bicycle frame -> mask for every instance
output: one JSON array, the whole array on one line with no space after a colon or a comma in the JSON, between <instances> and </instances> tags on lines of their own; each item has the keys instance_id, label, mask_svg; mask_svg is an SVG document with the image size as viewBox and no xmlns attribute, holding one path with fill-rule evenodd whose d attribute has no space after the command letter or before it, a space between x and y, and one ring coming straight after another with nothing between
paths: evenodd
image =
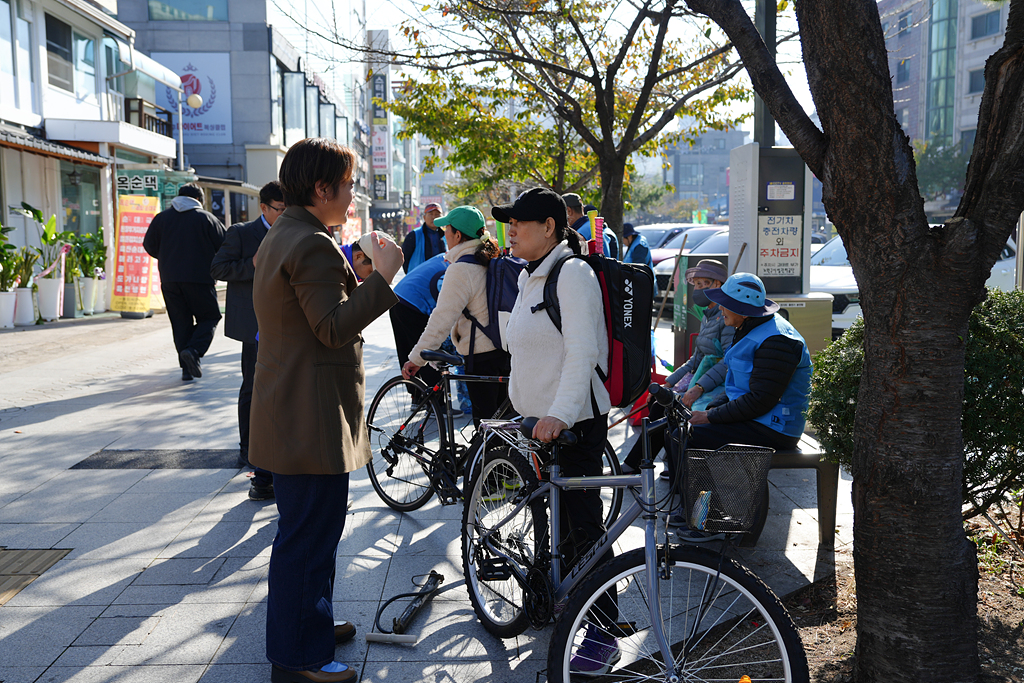
<instances>
[{"instance_id":1,"label":"bicycle frame","mask_svg":"<svg viewBox=\"0 0 1024 683\"><path fill-rule=\"evenodd\" d=\"M642 420L643 457L639 474L609 476L560 477L557 462L557 443L553 451L554 456L550 469L550 477L516 504L510 512L479 539L490 551L506 560L521 585L526 585L526 575L515 560L490 542L491 537L528 505L543 496L547 496L550 526L551 574L555 603L563 602L571 591L596 565L602 556L636 519L642 516L644 520L645 544L650 615L655 637L665 662L674 661L670 646L661 626L662 620L657 568L658 564L656 537L657 511L654 466L649 454L648 417ZM634 499L632 503L576 564L563 580L561 574L561 555L558 548L560 534L560 495L562 490L606 487L634 489L640 485L640 501ZM493 432L515 448L519 445L503 435L500 425L481 425L481 429Z\"/></svg>"},{"instance_id":2,"label":"bicycle frame","mask_svg":"<svg viewBox=\"0 0 1024 683\"><path fill-rule=\"evenodd\" d=\"M433 386L424 385L425 391L421 400L416 404L415 408L398 429L395 436L400 436L408 426L410 420L417 415L422 408L439 393L442 397L443 407L445 436L450 449L456 454L454 419L449 408L451 399L450 384L457 381L499 383L508 383L508 377L502 376L468 375L458 375L450 372L448 364L439 368L442 376L441 381ZM418 462L426 469L431 466L433 457L438 453L421 454L401 444L392 443L393 447L398 449ZM445 482L454 489L462 491L454 480ZM440 500L446 500L436 485L434 490L440 496ZM457 469L461 464L456 456L453 460ZM447 479L447 472L442 473Z\"/></svg>"}]
</instances>

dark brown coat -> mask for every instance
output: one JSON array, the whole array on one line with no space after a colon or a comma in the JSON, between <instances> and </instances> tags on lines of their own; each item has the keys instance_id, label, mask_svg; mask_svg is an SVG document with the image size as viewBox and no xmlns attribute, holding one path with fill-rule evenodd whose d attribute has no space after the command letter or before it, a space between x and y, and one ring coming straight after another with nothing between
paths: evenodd
<instances>
[{"instance_id":1,"label":"dark brown coat","mask_svg":"<svg viewBox=\"0 0 1024 683\"><path fill-rule=\"evenodd\" d=\"M359 469L371 459L363 409L365 388L361 330L399 301L384 278L375 272L357 287L357 278L328 230L305 208L290 206L275 223L257 252L253 299L259 329L259 346L252 402L249 456L251 464L278 474L338 474Z\"/></svg>"}]
</instances>

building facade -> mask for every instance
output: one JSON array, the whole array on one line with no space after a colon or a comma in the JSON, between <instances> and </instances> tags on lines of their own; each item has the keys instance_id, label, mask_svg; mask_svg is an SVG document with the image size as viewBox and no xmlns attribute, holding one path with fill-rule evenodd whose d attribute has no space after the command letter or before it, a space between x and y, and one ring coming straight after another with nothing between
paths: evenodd
<instances>
[{"instance_id":1,"label":"building facade","mask_svg":"<svg viewBox=\"0 0 1024 683\"><path fill-rule=\"evenodd\" d=\"M699 208L709 208L720 214L728 214L728 171L730 150L745 144L749 133L741 130L709 131L699 136L692 145L683 142L665 149L664 155L666 163L663 170L663 181L673 186L675 199L697 199Z\"/></svg>"},{"instance_id":2,"label":"building facade","mask_svg":"<svg viewBox=\"0 0 1024 683\"><path fill-rule=\"evenodd\" d=\"M984 63L1003 43L1008 11L1008 4L978 0L881 0L878 5L886 41L893 84L894 110L904 130L911 139L935 143L943 147L962 142L969 153L976 134L978 113L984 86Z\"/></svg>"},{"instance_id":3,"label":"building facade","mask_svg":"<svg viewBox=\"0 0 1024 683\"><path fill-rule=\"evenodd\" d=\"M79 0L0 0L0 222L16 229L8 236L16 246L38 246L38 232L30 221L8 209L24 202L42 211L44 216L57 215L58 229L83 234L105 228L109 243L113 224L116 170L136 163L172 168L179 152L173 136L173 113L155 105L154 93L159 86L180 92L180 80L168 69L135 49L135 32L112 15L108 3Z\"/></svg>"},{"instance_id":4,"label":"building facade","mask_svg":"<svg viewBox=\"0 0 1024 683\"><path fill-rule=\"evenodd\" d=\"M342 93L336 92L335 82L315 72L315 60L285 36L305 19L284 12L271 0L118 0L118 19L136 32L136 45L180 74L185 95L198 94L203 102L184 111L184 149L188 162L202 180L244 183L257 187L277 178L287 148L304 137L330 137L352 146L358 154L366 152L365 95L353 80L341 81ZM359 234L369 222L369 173L364 155L356 161L354 200L344 232L347 239ZM238 194L233 204L214 211L240 221L258 212L255 201ZM271 22L281 21L281 29Z\"/></svg>"}]
</instances>

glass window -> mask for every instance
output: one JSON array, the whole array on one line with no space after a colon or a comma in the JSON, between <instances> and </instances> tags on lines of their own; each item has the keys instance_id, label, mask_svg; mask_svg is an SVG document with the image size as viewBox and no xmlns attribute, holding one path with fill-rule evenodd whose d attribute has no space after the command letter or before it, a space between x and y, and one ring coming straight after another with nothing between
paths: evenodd
<instances>
[{"instance_id":1,"label":"glass window","mask_svg":"<svg viewBox=\"0 0 1024 683\"><path fill-rule=\"evenodd\" d=\"M285 146L289 147L305 137L305 75L300 72L284 72L283 77Z\"/></svg>"},{"instance_id":2,"label":"glass window","mask_svg":"<svg viewBox=\"0 0 1024 683\"><path fill-rule=\"evenodd\" d=\"M969 83L968 94L983 92L985 83L984 73L984 69L980 69L969 72Z\"/></svg>"},{"instance_id":3,"label":"glass window","mask_svg":"<svg viewBox=\"0 0 1024 683\"><path fill-rule=\"evenodd\" d=\"M961 132L961 142L962 152L966 154L970 154L973 148L977 131L975 128L970 130L965 130Z\"/></svg>"},{"instance_id":4,"label":"glass window","mask_svg":"<svg viewBox=\"0 0 1024 683\"><path fill-rule=\"evenodd\" d=\"M910 108L901 108L899 111L899 120L901 127L905 130L908 128L910 119Z\"/></svg>"},{"instance_id":5,"label":"glass window","mask_svg":"<svg viewBox=\"0 0 1024 683\"><path fill-rule=\"evenodd\" d=\"M337 116L336 119L335 132L337 141L344 145L349 146L351 142L348 118L343 116Z\"/></svg>"},{"instance_id":6,"label":"glass window","mask_svg":"<svg viewBox=\"0 0 1024 683\"><path fill-rule=\"evenodd\" d=\"M321 104L319 109L320 115L319 129L321 137L336 139L335 122L335 106L332 104Z\"/></svg>"},{"instance_id":7,"label":"glass window","mask_svg":"<svg viewBox=\"0 0 1024 683\"><path fill-rule=\"evenodd\" d=\"M9 88L8 84L13 85L14 65L14 44L12 35L11 8L8 0L0 0L0 74L4 75L0 83L4 86L1 91L10 92L14 88Z\"/></svg>"},{"instance_id":8,"label":"glass window","mask_svg":"<svg viewBox=\"0 0 1024 683\"><path fill-rule=\"evenodd\" d=\"M897 67L896 84L902 84L908 82L910 78L909 59L905 59L898 62Z\"/></svg>"},{"instance_id":9,"label":"glass window","mask_svg":"<svg viewBox=\"0 0 1024 683\"><path fill-rule=\"evenodd\" d=\"M306 85L306 137L317 137L320 135L319 128L319 89L315 86Z\"/></svg>"},{"instance_id":10,"label":"glass window","mask_svg":"<svg viewBox=\"0 0 1024 683\"><path fill-rule=\"evenodd\" d=\"M100 201L100 176L96 168L90 166L78 165L62 160L60 165L62 196L62 205L64 212L64 229L80 235L89 233L96 234L101 221ZM77 171L78 177L74 182L71 175Z\"/></svg>"},{"instance_id":11,"label":"glass window","mask_svg":"<svg viewBox=\"0 0 1024 683\"><path fill-rule=\"evenodd\" d=\"M271 101L271 143L280 145L284 143L284 134L283 111L284 104L283 93L283 69L281 65L274 57L270 55Z\"/></svg>"},{"instance_id":12,"label":"glass window","mask_svg":"<svg viewBox=\"0 0 1024 683\"><path fill-rule=\"evenodd\" d=\"M47 14L45 18L47 47L48 69L49 84L74 93L74 71L72 47L72 31L69 25Z\"/></svg>"},{"instance_id":13,"label":"glass window","mask_svg":"<svg viewBox=\"0 0 1024 683\"><path fill-rule=\"evenodd\" d=\"M907 12L900 15L898 19L898 31L897 35L901 38L910 34L910 25L911 13Z\"/></svg>"},{"instance_id":14,"label":"glass window","mask_svg":"<svg viewBox=\"0 0 1024 683\"><path fill-rule=\"evenodd\" d=\"M999 33L1000 29L1000 13L998 9L984 14L972 17L971 22L971 39L973 40Z\"/></svg>"},{"instance_id":15,"label":"glass window","mask_svg":"<svg viewBox=\"0 0 1024 683\"><path fill-rule=\"evenodd\" d=\"M149 19L153 21L168 20L193 21L228 21L228 15L227 0L148 0Z\"/></svg>"},{"instance_id":16,"label":"glass window","mask_svg":"<svg viewBox=\"0 0 1024 683\"><path fill-rule=\"evenodd\" d=\"M76 85L75 90L77 97L86 98L94 96L96 92L95 40L74 32L73 36L74 48L75 77Z\"/></svg>"},{"instance_id":17,"label":"glass window","mask_svg":"<svg viewBox=\"0 0 1024 683\"><path fill-rule=\"evenodd\" d=\"M15 20L16 34L16 71L19 88L18 90L19 96L18 106L22 108L30 108L34 112L38 112L37 95L34 86L33 52L32 44L31 15L23 0L19 0L17 4L17 15Z\"/></svg>"}]
</instances>

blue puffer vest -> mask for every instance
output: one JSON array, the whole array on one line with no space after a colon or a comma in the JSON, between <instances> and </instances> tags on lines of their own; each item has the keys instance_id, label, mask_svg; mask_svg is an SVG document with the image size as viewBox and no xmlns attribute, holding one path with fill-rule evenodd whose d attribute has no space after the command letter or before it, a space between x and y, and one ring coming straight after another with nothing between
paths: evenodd
<instances>
[{"instance_id":1,"label":"blue puffer vest","mask_svg":"<svg viewBox=\"0 0 1024 683\"><path fill-rule=\"evenodd\" d=\"M770 411L754 420L778 432L791 436L801 436L806 422L804 415L807 408L812 368L810 357L806 344L797 330L777 313L771 320L756 327L741 339L733 344L723 357L728 369L725 385L729 401L749 393L749 382L754 363L754 355L763 342L771 336L782 335L803 343L803 351L795 372L780 400Z\"/></svg>"}]
</instances>

